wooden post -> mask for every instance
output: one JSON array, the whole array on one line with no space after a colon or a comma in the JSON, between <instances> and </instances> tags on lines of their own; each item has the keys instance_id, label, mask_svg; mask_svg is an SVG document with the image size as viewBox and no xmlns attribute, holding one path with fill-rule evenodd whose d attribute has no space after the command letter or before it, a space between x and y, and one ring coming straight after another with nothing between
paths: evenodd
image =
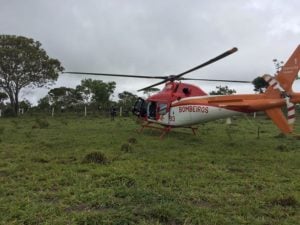
<instances>
[{"instance_id":1,"label":"wooden post","mask_svg":"<svg viewBox=\"0 0 300 225\"><path fill-rule=\"evenodd\" d=\"M122 105L120 108L120 117L122 117Z\"/></svg>"},{"instance_id":2,"label":"wooden post","mask_svg":"<svg viewBox=\"0 0 300 225\"><path fill-rule=\"evenodd\" d=\"M84 108L84 114L86 118L87 115L87 109L86 104Z\"/></svg>"},{"instance_id":3,"label":"wooden post","mask_svg":"<svg viewBox=\"0 0 300 225\"><path fill-rule=\"evenodd\" d=\"M51 114L53 118L54 114L54 107L52 107L52 114Z\"/></svg>"},{"instance_id":4,"label":"wooden post","mask_svg":"<svg viewBox=\"0 0 300 225\"><path fill-rule=\"evenodd\" d=\"M228 125L232 124L231 118L229 116L226 120L226 124Z\"/></svg>"}]
</instances>

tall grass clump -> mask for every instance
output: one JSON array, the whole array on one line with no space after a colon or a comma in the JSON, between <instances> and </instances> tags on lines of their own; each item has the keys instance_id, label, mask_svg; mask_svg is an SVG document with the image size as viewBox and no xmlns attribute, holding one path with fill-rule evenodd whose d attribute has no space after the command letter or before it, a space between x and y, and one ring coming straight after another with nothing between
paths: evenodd
<instances>
[{"instance_id":1,"label":"tall grass clump","mask_svg":"<svg viewBox=\"0 0 300 225\"><path fill-rule=\"evenodd\" d=\"M4 133L5 127L2 127L1 125L0 130L0 135L2 135Z\"/></svg>"},{"instance_id":2,"label":"tall grass clump","mask_svg":"<svg viewBox=\"0 0 300 225\"><path fill-rule=\"evenodd\" d=\"M92 153L88 153L84 158L82 162L85 163L89 163L104 164L108 163L108 160L104 153L100 152L90 152Z\"/></svg>"},{"instance_id":3,"label":"tall grass clump","mask_svg":"<svg viewBox=\"0 0 300 225\"><path fill-rule=\"evenodd\" d=\"M43 118L44 119L38 118L35 120L36 124L32 126L35 128L37 128L37 127L41 129L48 128L50 124L49 123L47 119Z\"/></svg>"}]
</instances>

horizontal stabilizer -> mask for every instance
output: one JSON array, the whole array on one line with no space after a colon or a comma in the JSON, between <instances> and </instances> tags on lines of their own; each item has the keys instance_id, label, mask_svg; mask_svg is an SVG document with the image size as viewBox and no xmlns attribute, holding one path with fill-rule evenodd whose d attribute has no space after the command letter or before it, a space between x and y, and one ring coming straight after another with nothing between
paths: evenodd
<instances>
[{"instance_id":1,"label":"horizontal stabilizer","mask_svg":"<svg viewBox=\"0 0 300 225\"><path fill-rule=\"evenodd\" d=\"M276 125L283 133L287 134L292 132L292 128L289 126L288 122L281 109L282 108L276 107L278 108L273 108L265 110L266 113L272 120Z\"/></svg>"}]
</instances>

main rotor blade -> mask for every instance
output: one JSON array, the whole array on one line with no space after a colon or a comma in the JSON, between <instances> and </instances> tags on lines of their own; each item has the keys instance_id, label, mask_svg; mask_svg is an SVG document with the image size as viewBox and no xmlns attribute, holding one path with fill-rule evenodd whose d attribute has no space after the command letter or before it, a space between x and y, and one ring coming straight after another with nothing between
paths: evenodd
<instances>
[{"instance_id":1,"label":"main rotor blade","mask_svg":"<svg viewBox=\"0 0 300 225\"><path fill-rule=\"evenodd\" d=\"M242 83L252 83L251 81L247 81L233 80L224 80L220 79L222 80L216 79L203 79L197 78L199 79L195 78L179 78L179 80L197 80L202 81L217 82L227 82Z\"/></svg>"},{"instance_id":2,"label":"main rotor blade","mask_svg":"<svg viewBox=\"0 0 300 225\"><path fill-rule=\"evenodd\" d=\"M101 73L97 73L81 72L62 72L68 74L73 74L90 75L94 75L105 76L122 77L130 77L137 78L154 79L166 79L169 77L167 76L150 76L134 75L118 74Z\"/></svg>"},{"instance_id":3,"label":"main rotor blade","mask_svg":"<svg viewBox=\"0 0 300 225\"><path fill-rule=\"evenodd\" d=\"M179 74L175 76L170 76L164 79L166 80L159 82L152 85L139 90L137 91L142 91L147 89L164 83L171 80L177 80L182 76L186 74L194 71L206 66L215 62L219 60L232 54L238 50L236 47L233 48L223 53L216 57L211 59L206 62L195 67L191 69Z\"/></svg>"},{"instance_id":4,"label":"main rotor blade","mask_svg":"<svg viewBox=\"0 0 300 225\"><path fill-rule=\"evenodd\" d=\"M138 90L136 91L140 92L138 91L143 91L147 89L151 88L155 86L157 86L166 82L167 82L167 79L166 79L162 81L154 84Z\"/></svg>"},{"instance_id":5,"label":"main rotor blade","mask_svg":"<svg viewBox=\"0 0 300 225\"><path fill-rule=\"evenodd\" d=\"M223 53L216 57L211 59L206 62L195 67L184 72L179 74L174 77L176 79L186 74L194 71L206 66L215 62L236 52L237 51L239 50L235 47Z\"/></svg>"}]
</instances>

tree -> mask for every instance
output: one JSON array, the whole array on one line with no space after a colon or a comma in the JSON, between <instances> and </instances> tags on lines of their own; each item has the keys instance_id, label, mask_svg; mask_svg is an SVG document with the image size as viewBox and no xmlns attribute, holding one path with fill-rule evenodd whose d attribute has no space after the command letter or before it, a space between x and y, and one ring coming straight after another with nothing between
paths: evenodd
<instances>
[{"instance_id":1,"label":"tree","mask_svg":"<svg viewBox=\"0 0 300 225\"><path fill-rule=\"evenodd\" d=\"M273 62L276 70L275 75L276 76L281 69L283 67L284 63L283 61L279 61L278 59L273 59Z\"/></svg>"},{"instance_id":2,"label":"tree","mask_svg":"<svg viewBox=\"0 0 300 225\"><path fill-rule=\"evenodd\" d=\"M3 89L5 93L9 96L11 106L14 111L15 115L17 115L19 108L19 94L22 88L27 87L42 87L49 83L53 83L58 77L59 72L63 71L63 68L58 60L49 57L44 49L41 48L41 43L32 39L21 36L9 35L0 35L0 89Z\"/></svg>"},{"instance_id":3,"label":"tree","mask_svg":"<svg viewBox=\"0 0 300 225\"><path fill-rule=\"evenodd\" d=\"M25 99L21 101L19 105L22 110L23 113L28 111L31 107L31 102L30 104L29 100Z\"/></svg>"},{"instance_id":4,"label":"tree","mask_svg":"<svg viewBox=\"0 0 300 225\"><path fill-rule=\"evenodd\" d=\"M2 92L0 92L0 104L2 104L4 100L6 100L8 97L6 93Z\"/></svg>"},{"instance_id":5,"label":"tree","mask_svg":"<svg viewBox=\"0 0 300 225\"><path fill-rule=\"evenodd\" d=\"M119 100L120 98L119 103L122 107L123 105L124 110L128 111L131 110L131 109L136 101L138 97L138 96L129 92L125 91L123 92L118 94Z\"/></svg>"},{"instance_id":6,"label":"tree","mask_svg":"<svg viewBox=\"0 0 300 225\"><path fill-rule=\"evenodd\" d=\"M269 85L268 82L265 81L264 78L259 76L260 77L255 78L252 82L252 83L254 86L254 91L258 92L263 93ZM278 59L273 59L274 66L276 71L274 74L275 78L277 76L279 72L282 68L284 64L284 62L282 61L276 60Z\"/></svg>"},{"instance_id":7,"label":"tree","mask_svg":"<svg viewBox=\"0 0 300 225\"><path fill-rule=\"evenodd\" d=\"M75 89L71 88L63 87L57 87L59 88L54 88L49 91L48 94L50 102L55 105L64 106L66 107L72 105L72 104L76 104L78 99L76 93Z\"/></svg>"},{"instance_id":8,"label":"tree","mask_svg":"<svg viewBox=\"0 0 300 225\"><path fill-rule=\"evenodd\" d=\"M0 116L1 118L2 110L2 109L4 105L4 102L3 104L4 100L6 100L8 98L7 94L3 92L0 92Z\"/></svg>"},{"instance_id":9,"label":"tree","mask_svg":"<svg viewBox=\"0 0 300 225\"><path fill-rule=\"evenodd\" d=\"M49 95L46 95L46 96L38 100L38 108L42 110L46 110L50 108L50 100Z\"/></svg>"},{"instance_id":10,"label":"tree","mask_svg":"<svg viewBox=\"0 0 300 225\"><path fill-rule=\"evenodd\" d=\"M266 88L268 87L268 83L265 81L263 77L259 77L255 78L252 82L252 83L254 86L254 91L258 92L263 93Z\"/></svg>"},{"instance_id":11,"label":"tree","mask_svg":"<svg viewBox=\"0 0 300 225\"><path fill-rule=\"evenodd\" d=\"M228 86L223 86L225 87L220 86L216 86L217 90L218 91L212 91L208 94L213 95L230 95L236 93L236 90L232 89L229 89Z\"/></svg>"},{"instance_id":12,"label":"tree","mask_svg":"<svg viewBox=\"0 0 300 225\"><path fill-rule=\"evenodd\" d=\"M110 82L106 83L100 80L99 80L86 79L81 81L81 88L79 86L78 89L84 90L85 93L90 95L90 97L89 97L91 101L99 105L105 106L107 107L108 106L110 101L110 97L113 93L116 87L116 83L114 82Z\"/></svg>"},{"instance_id":13,"label":"tree","mask_svg":"<svg viewBox=\"0 0 300 225\"><path fill-rule=\"evenodd\" d=\"M81 85L77 85L75 90L78 97L77 97L79 101L80 101L85 105L89 104L91 102L92 96L91 90L87 87L85 87ZM83 82L82 80L81 83Z\"/></svg>"}]
</instances>

